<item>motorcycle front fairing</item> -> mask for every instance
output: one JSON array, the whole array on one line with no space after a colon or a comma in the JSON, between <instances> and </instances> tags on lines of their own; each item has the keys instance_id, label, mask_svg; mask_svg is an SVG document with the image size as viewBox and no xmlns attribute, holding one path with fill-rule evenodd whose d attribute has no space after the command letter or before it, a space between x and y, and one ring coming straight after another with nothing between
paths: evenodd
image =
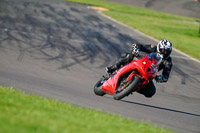
<instances>
[{"instance_id":1,"label":"motorcycle front fairing","mask_svg":"<svg viewBox=\"0 0 200 133\"><path fill-rule=\"evenodd\" d=\"M117 89L117 85L120 77L126 73L131 71L135 69L141 73L144 74L144 70L145 64L142 63L142 62L145 58L144 59L136 61L137 60L133 60L132 62L127 65L126 65L118 70L114 76L109 78L108 80L104 82L102 86L102 90L106 93L112 95L114 94L116 89ZM136 74L132 74L132 76L135 75L140 76L138 77L142 78L141 76Z\"/></svg>"},{"instance_id":2,"label":"motorcycle front fairing","mask_svg":"<svg viewBox=\"0 0 200 133\"><path fill-rule=\"evenodd\" d=\"M106 93L112 95L114 94L117 86L118 81L120 77L121 76L125 73L131 70L132 70L134 63L131 63L121 68L116 72L114 76L109 78L106 82L104 82L102 86L102 90Z\"/></svg>"}]
</instances>

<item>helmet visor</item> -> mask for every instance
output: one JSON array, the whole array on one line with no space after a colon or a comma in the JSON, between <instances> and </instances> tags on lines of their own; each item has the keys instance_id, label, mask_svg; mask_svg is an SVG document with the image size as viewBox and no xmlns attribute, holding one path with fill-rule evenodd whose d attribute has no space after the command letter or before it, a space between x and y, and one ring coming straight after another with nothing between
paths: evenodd
<instances>
[{"instance_id":1,"label":"helmet visor","mask_svg":"<svg viewBox=\"0 0 200 133\"><path fill-rule=\"evenodd\" d=\"M168 50L163 49L162 52L164 58L170 57L168 56L171 54L171 50L167 49Z\"/></svg>"}]
</instances>

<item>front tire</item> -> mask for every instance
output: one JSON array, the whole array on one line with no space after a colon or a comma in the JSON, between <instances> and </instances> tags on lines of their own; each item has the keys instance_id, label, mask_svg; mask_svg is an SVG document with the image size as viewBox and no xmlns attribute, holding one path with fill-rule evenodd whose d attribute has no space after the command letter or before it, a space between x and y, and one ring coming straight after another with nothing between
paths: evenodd
<instances>
[{"instance_id":1,"label":"front tire","mask_svg":"<svg viewBox=\"0 0 200 133\"><path fill-rule=\"evenodd\" d=\"M119 100L125 97L126 96L127 96L133 92L138 86L141 82L141 79L137 76L133 76L132 80L130 82L127 86L122 89L120 90L122 91L118 91L118 88L116 91L113 96L113 97L115 100Z\"/></svg>"},{"instance_id":2,"label":"front tire","mask_svg":"<svg viewBox=\"0 0 200 133\"><path fill-rule=\"evenodd\" d=\"M99 96L102 96L106 94L102 89L101 87L105 81L105 78L102 78L95 84L94 89L94 93Z\"/></svg>"}]
</instances>

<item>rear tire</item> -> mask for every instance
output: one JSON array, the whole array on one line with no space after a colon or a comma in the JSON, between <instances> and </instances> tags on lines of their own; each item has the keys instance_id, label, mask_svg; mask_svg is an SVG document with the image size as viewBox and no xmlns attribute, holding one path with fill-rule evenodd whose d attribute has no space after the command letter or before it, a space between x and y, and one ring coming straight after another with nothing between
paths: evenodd
<instances>
[{"instance_id":1,"label":"rear tire","mask_svg":"<svg viewBox=\"0 0 200 133\"><path fill-rule=\"evenodd\" d=\"M102 89L101 87L106 80L104 79L106 78L102 78L95 84L94 89L94 93L99 96L102 96L106 94Z\"/></svg>"},{"instance_id":2,"label":"rear tire","mask_svg":"<svg viewBox=\"0 0 200 133\"><path fill-rule=\"evenodd\" d=\"M115 100L119 100L125 97L126 96L127 96L133 92L138 86L141 82L141 79L137 76L133 76L131 83L129 83L129 85L123 89L123 90L119 92L116 90L116 91L113 96L113 97Z\"/></svg>"}]
</instances>

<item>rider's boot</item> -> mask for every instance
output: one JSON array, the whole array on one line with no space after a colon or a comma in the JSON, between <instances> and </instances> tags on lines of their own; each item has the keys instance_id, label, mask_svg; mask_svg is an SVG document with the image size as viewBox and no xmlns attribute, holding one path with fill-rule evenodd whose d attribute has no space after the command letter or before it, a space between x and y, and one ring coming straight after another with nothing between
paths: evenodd
<instances>
[{"instance_id":1,"label":"rider's boot","mask_svg":"<svg viewBox=\"0 0 200 133\"><path fill-rule=\"evenodd\" d=\"M117 69L116 65L112 65L114 66L110 66L106 67L106 73L111 74L116 70L117 70Z\"/></svg>"}]
</instances>

